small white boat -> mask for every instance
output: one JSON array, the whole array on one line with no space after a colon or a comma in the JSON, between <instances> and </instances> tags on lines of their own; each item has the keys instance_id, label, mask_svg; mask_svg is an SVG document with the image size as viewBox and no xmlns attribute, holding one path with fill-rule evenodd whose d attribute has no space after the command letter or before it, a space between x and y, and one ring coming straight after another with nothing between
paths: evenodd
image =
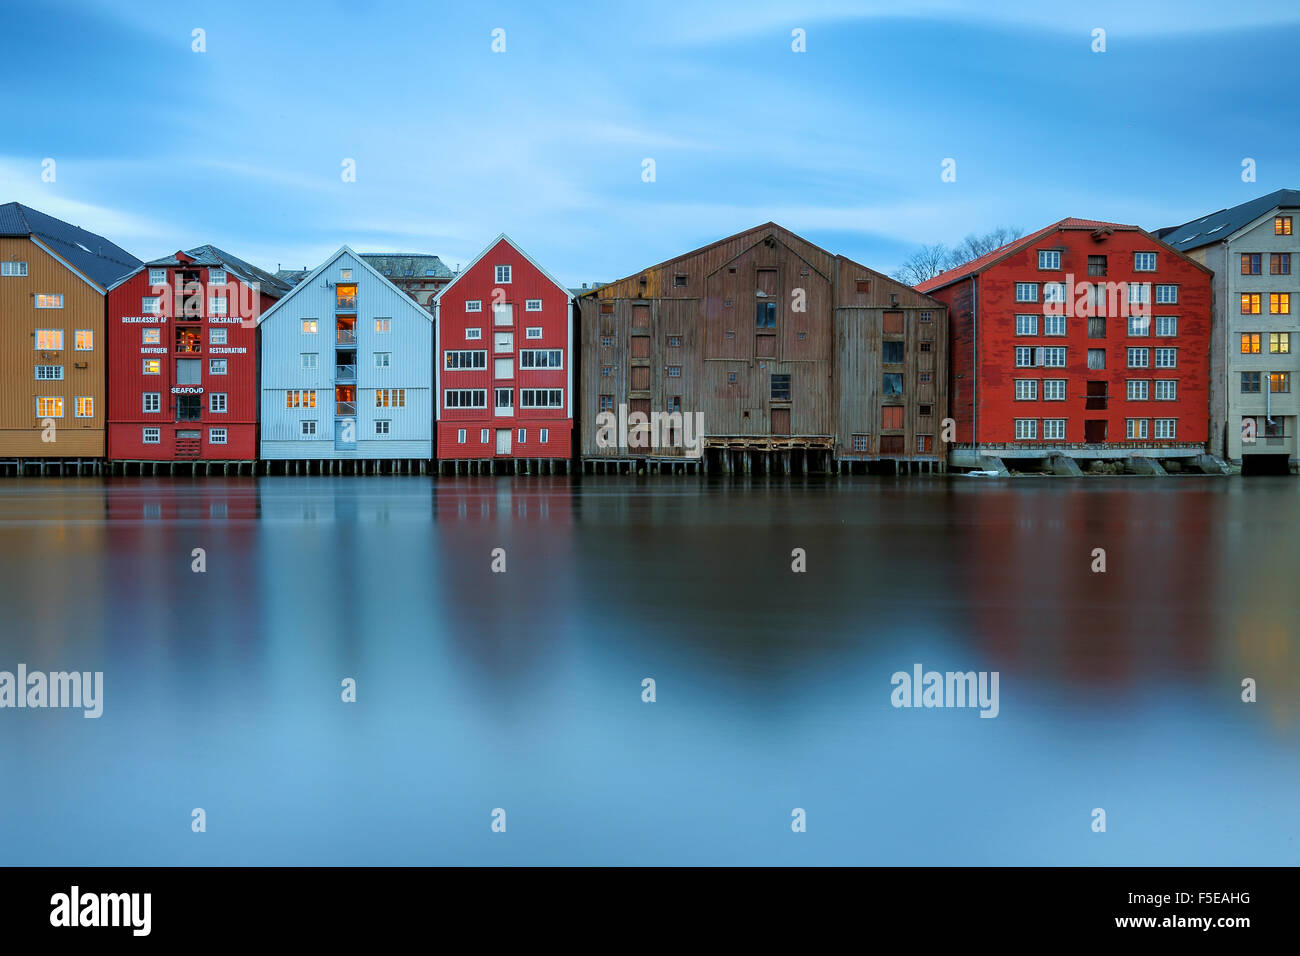
<instances>
[{"instance_id":1,"label":"small white boat","mask_svg":"<svg viewBox=\"0 0 1300 956\"><path fill-rule=\"evenodd\" d=\"M972 470L964 473L968 477L999 477L999 472L994 470Z\"/></svg>"}]
</instances>

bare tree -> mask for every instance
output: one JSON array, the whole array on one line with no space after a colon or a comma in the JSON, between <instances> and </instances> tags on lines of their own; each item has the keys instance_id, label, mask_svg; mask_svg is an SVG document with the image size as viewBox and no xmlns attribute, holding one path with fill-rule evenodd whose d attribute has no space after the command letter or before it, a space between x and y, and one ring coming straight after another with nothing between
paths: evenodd
<instances>
[{"instance_id":1,"label":"bare tree","mask_svg":"<svg viewBox=\"0 0 1300 956\"><path fill-rule=\"evenodd\" d=\"M905 260L903 264L892 276L897 280L913 286L933 278L944 271L956 267L986 254L1022 236L1023 232L1017 227L1000 226L982 235L970 234L957 245L950 247L943 243L922 246Z\"/></svg>"},{"instance_id":2,"label":"bare tree","mask_svg":"<svg viewBox=\"0 0 1300 956\"><path fill-rule=\"evenodd\" d=\"M1022 236L1023 232L1017 227L1000 226L982 235L970 234L952 250L952 260L949 264L949 268L978 258Z\"/></svg>"},{"instance_id":3,"label":"bare tree","mask_svg":"<svg viewBox=\"0 0 1300 956\"><path fill-rule=\"evenodd\" d=\"M943 243L923 246L913 253L892 276L897 280L913 286L933 278L949 266L951 252Z\"/></svg>"}]
</instances>

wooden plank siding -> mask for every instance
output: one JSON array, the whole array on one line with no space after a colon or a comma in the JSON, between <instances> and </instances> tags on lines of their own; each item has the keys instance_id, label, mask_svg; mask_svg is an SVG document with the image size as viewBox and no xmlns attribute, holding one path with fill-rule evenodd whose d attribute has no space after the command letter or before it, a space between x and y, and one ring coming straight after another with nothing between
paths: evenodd
<instances>
[{"instance_id":1,"label":"wooden plank siding","mask_svg":"<svg viewBox=\"0 0 1300 956\"><path fill-rule=\"evenodd\" d=\"M688 448L630 449L598 446L596 418L603 403L617 415L620 405L663 412L678 398L683 414L702 413L706 447L721 447L746 440L826 448L837 459L938 459L939 423L947 413L946 308L942 303L844 257L834 255L770 222L596 289L580 298L581 402L580 453L584 459L643 457L690 458ZM881 337L904 343L903 363L886 371L904 376L901 396L882 395ZM888 431L904 439L900 451L881 455L878 442L883 404L905 404L903 428ZM885 312L902 312L901 333L885 337L882 327ZM774 395L773 376L790 376L789 401ZM853 434L871 435L868 449L852 450ZM917 452L917 435L933 435L930 451ZM931 415L923 420L917 411L920 404L929 404ZM927 386L918 384L922 370L931 376ZM929 342L929 352L919 352L921 341Z\"/></svg>"},{"instance_id":2,"label":"wooden plank siding","mask_svg":"<svg viewBox=\"0 0 1300 956\"><path fill-rule=\"evenodd\" d=\"M105 293L29 237L0 237L0 260L27 262L28 275L0 277L0 458L103 458L105 451ZM36 413L37 396L62 397L62 416L54 420L53 441L44 441L41 420ZM62 350L42 352L35 351L36 329L62 330ZM35 365L62 365L64 379L35 381ZM59 294L64 297L62 309L36 309L36 294ZM83 418L76 417L76 398L87 396L93 399L93 415ZM78 352L75 340L78 329L93 332L93 348Z\"/></svg>"}]
</instances>

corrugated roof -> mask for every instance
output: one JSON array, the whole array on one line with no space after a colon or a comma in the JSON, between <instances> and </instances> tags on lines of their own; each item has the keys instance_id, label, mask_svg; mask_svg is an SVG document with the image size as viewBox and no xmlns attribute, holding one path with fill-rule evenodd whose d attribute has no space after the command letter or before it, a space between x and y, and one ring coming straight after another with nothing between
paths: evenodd
<instances>
[{"instance_id":1,"label":"corrugated roof","mask_svg":"<svg viewBox=\"0 0 1300 956\"><path fill-rule=\"evenodd\" d=\"M283 296L292 288L290 283L212 245L208 244L183 251L183 254L191 259L194 265L223 268L234 274L247 284L258 283L262 292L276 298ZM146 266L162 267L179 265L180 261L176 254L145 262Z\"/></svg>"},{"instance_id":2,"label":"corrugated roof","mask_svg":"<svg viewBox=\"0 0 1300 956\"><path fill-rule=\"evenodd\" d=\"M1104 229L1115 231L1141 231L1139 226L1082 219L1070 217L1014 240L977 258L946 271L933 278L915 286L918 292L928 293L978 273L1002 258L1026 246L1034 243L1055 231L1064 230L1086 230L1091 232Z\"/></svg>"},{"instance_id":3,"label":"corrugated roof","mask_svg":"<svg viewBox=\"0 0 1300 956\"><path fill-rule=\"evenodd\" d=\"M380 273L391 279L408 278L453 278L453 273L437 255L396 253L368 253L359 255Z\"/></svg>"},{"instance_id":4,"label":"corrugated roof","mask_svg":"<svg viewBox=\"0 0 1300 956\"><path fill-rule=\"evenodd\" d=\"M1191 250L1225 239L1245 226L1275 209L1291 209L1300 208L1300 190L1280 189L1262 197L1200 217L1181 225L1165 227L1157 231L1156 235L1163 241L1179 251Z\"/></svg>"},{"instance_id":5,"label":"corrugated roof","mask_svg":"<svg viewBox=\"0 0 1300 956\"><path fill-rule=\"evenodd\" d=\"M19 203L11 202L0 206L0 236L34 236L78 270L105 289L140 266L140 260L105 238Z\"/></svg>"}]
</instances>

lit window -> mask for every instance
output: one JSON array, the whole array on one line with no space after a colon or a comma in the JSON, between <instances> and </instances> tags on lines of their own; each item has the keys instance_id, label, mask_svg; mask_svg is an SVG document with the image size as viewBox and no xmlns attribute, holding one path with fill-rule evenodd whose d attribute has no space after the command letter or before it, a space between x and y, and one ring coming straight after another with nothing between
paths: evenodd
<instances>
[{"instance_id":1,"label":"lit window","mask_svg":"<svg viewBox=\"0 0 1300 956\"><path fill-rule=\"evenodd\" d=\"M63 330L37 329L34 337L35 349L41 351L58 351L63 349Z\"/></svg>"},{"instance_id":2,"label":"lit window","mask_svg":"<svg viewBox=\"0 0 1300 956\"><path fill-rule=\"evenodd\" d=\"M1271 293L1269 296L1269 312L1272 314L1290 314L1290 293Z\"/></svg>"},{"instance_id":3,"label":"lit window","mask_svg":"<svg viewBox=\"0 0 1300 956\"><path fill-rule=\"evenodd\" d=\"M286 393L286 408L316 408L316 390L288 390Z\"/></svg>"},{"instance_id":4,"label":"lit window","mask_svg":"<svg viewBox=\"0 0 1300 956\"><path fill-rule=\"evenodd\" d=\"M1276 216L1274 222L1275 235L1283 235L1288 236L1292 235L1292 216Z\"/></svg>"},{"instance_id":5,"label":"lit window","mask_svg":"<svg viewBox=\"0 0 1300 956\"><path fill-rule=\"evenodd\" d=\"M94 399L90 396L77 396L74 400L74 415L78 418L94 418Z\"/></svg>"},{"instance_id":6,"label":"lit window","mask_svg":"<svg viewBox=\"0 0 1300 956\"><path fill-rule=\"evenodd\" d=\"M301 330L303 334L318 334L318 319L303 319L301 322Z\"/></svg>"},{"instance_id":7,"label":"lit window","mask_svg":"<svg viewBox=\"0 0 1300 956\"><path fill-rule=\"evenodd\" d=\"M379 334L386 334L391 333L391 317L377 317L374 321L375 332Z\"/></svg>"},{"instance_id":8,"label":"lit window","mask_svg":"<svg viewBox=\"0 0 1300 956\"><path fill-rule=\"evenodd\" d=\"M1240 336L1240 350L1241 354L1259 354L1261 351L1261 333L1242 333Z\"/></svg>"},{"instance_id":9,"label":"lit window","mask_svg":"<svg viewBox=\"0 0 1300 956\"><path fill-rule=\"evenodd\" d=\"M1269 333L1269 352L1272 354L1290 354L1290 332L1278 332L1276 333Z\"/></svg>"},{"instance_id":10,"label":"lit window","mask_svg":"<svg viewBox=\"0 0 1300 956\"><path fill-rule=\"evenodd\" d=\"M1261 295L1257 293L1254 294L1242 294L1240 298L1241 310L1241 314L1261 314Z\"/></svg>"},{"instance_id":11,"label":"lit window","mask_svg":"<svg viewBox=\"0 0 1300 956\"><path fill-rule=\"evenodd\" d=\"M76 351L89 351L93 350L94 334L92 330L75 330L74 335L74 347Z\"/></svg>"},{"instance_id":12,"label":"lit window","mask_svg":"<svg viewBox=\"0 0 1300 956\"><path fill-rule=\"evenodd\" d=\"M1290 393L1290 373L1286 372L1273 372L1269 374L1270 384L1270 392L1275 393Z\"/></svg>"},{"instance_id":13,"label":"lit window","mask_svg":"<svg viewBox=\"0 0 1300 956\"><path fill-rule=\"evenodd\" d=\"M160 344L160 336L161 330L157 328L144 328L142 331L142 345L156 345Z\"/></svg>"},{"instance_id":14,"label":"lit window","mask_svg":"<svg viewBox=\"0 0 1300 956\"><path fill-rule=\"evenodd\" d=\"M35 308L40 309L62 309L64 306L62 294L36 294L35 299Z\"/></svg>"},{"instance_id":15,"label":"lit window","mask_svg":"<svg viewBox=\"0 0 1300 956\"><path fill-rule=\"evenodd\" d=\"M63 418L63 398L58 396L44 396L36 398L36 418Z\"/></svg>"},{"instance_id":16,"label":"lit window","mask_svg":"<svg viewBox=\"0 0 1300 956\"><path fill-rule=\"evenodd\" d=\"M147 375L157 375L161 374L160 359L144 359L142 362L142 374Z\"/></svg>"}]
</instances>

